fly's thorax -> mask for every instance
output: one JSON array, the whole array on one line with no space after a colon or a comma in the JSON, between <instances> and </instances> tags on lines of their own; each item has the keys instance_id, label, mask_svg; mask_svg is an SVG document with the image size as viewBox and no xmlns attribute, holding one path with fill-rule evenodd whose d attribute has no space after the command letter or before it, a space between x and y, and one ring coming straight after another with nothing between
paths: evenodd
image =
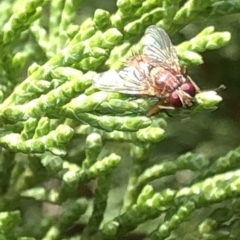
<instances>
[{"instance_id":1,"label":"fly's thorax","mask_svg":"<svg viewBox=\"0 0 240 240\"><path fill-rule=\"evenodd\" d=\"M180 82L178 77L174 74L167 70L161 67L153 67L150 72L150 76L155 84L155 86L160 92L160 94L165 95L165 94L173 92L176 89L183 83L181 82Z\"/></svg>"}]
</instances>

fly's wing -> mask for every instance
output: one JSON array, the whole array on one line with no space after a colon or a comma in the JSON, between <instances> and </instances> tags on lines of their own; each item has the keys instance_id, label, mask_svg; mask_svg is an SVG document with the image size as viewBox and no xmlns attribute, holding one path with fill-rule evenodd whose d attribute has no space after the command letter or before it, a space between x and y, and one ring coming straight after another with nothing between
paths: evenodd
<instances>
[{"instance_id":1,"label":"fly's wing","mask_svg":"<svg viewBox=\"0 0 240 240\"><path fill-rule=\"evenodd\" d=\"M117 92L135 95L154 95L154 88L150 78L146 76L143 72L138 71L136 68L131 66L132 67L127 67L119 71L116 71L112 70L102 73L95 75L95 76L92 81L94 86L103 91Z\"/></svg>"},{"instance_id":2,"label":"fly's wing","mask_svg":"<svg viewBox=\"0 0 240 240\"><path fill-rule=\"evenodd\" d=\"M165 68L165 69L172 70L176 73L181 73L181 69L176 51L173 45L172 44L170 39L166 32L161 28L156 26L149 26L146 30L143 39L143 54L147 55L150 59L151 58L154 63L155 64L159 65Z\"/></svg>"}]
</instances>

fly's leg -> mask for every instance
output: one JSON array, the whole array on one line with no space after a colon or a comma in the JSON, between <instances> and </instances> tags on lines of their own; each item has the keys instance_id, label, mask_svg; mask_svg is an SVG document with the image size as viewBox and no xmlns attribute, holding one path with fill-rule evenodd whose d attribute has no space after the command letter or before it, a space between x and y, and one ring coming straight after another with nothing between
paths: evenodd
<instances>
[{"instance_id":1,"label":"fly's leg","mask_svg":"<svg viewBox=\"0 0 240 240\"><path fill-rule=\"evenodd\" d=\"M163 105L163 101L161 100L160 100L148 111L147 116L149 117L157 113L162 110L172 110L176 109L173 106ZM169 115L167 111L166 111L167 115Z\"/></svg>"}]
</instances>

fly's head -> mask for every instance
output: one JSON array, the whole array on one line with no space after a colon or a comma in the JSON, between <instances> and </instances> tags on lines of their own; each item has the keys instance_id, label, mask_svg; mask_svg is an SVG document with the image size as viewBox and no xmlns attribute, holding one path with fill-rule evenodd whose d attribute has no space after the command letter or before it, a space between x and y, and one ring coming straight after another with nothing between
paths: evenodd
<instances>
[{"instance_id":1,"label":"fly's head","mask_svg":"<svg viewBox=\"0 0 240 240\"><path fill-rule=\"evenodd\" d=\"M177 108L182 107L191 107L193 104L195 100L195 98L194 98L197 93L200 92L200 88L197 85L191 78L187 73L187 68L185 67L181 67L180 74L175 75L181 84L171 93L170 98L170 102L173 106Z\"/></svg>"}]
</instances>

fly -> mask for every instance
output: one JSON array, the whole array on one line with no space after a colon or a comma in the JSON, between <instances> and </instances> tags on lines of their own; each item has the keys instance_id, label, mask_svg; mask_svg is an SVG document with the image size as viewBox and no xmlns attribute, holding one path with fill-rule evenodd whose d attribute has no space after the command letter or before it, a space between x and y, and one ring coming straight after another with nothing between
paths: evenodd
<instances>
[{"instance_id":1,"label":"fly","mask_svg":"<svg viewBox=\"0 0 240 240\"><path fill-rule=\"evenodd\" d=\"M199 88L187 74L185 69L180 66L178 57L176 51L171 42L170 38L164 30L158 26L152 25L146 29L143 39L143 49L142 54L139 54L132 57L127 61L126 67L118 71L112 70L98 74L93 79L93 85L101 90L141 96L153 96L159 99L157 103L151 108L146 116L150 116L162 109L169 110L182 107L192 107L196 93L200 92Z\"/></svg>"}]
</instances>

